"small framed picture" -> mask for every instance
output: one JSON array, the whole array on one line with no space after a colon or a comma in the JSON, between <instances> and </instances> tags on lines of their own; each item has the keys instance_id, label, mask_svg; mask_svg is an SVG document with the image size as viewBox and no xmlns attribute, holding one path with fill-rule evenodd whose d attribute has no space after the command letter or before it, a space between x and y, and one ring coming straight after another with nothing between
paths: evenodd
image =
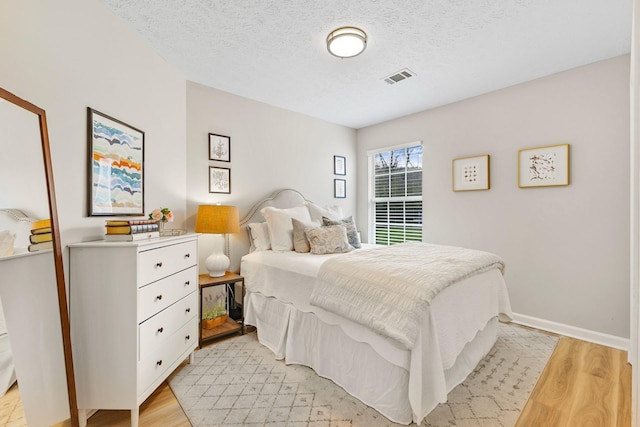
<instances>
[{"instance_id":1,"label":"small framed picture","mask_svg":"<svg viewBox=\"0 0 640 427\"><path fill-rule=\"evenodd\" d=\"M519 150L518 155L518 186L521 188L553 186L565 186L569 185L569 144L555 145L531 148Z\"/></svg>"},{"instance_id":2,"label":"small framed picture","mask_svg":"<svg viewBox=\"0 0 640 427\"><path fill-rule=\"evenodd\" d=\"M228 168L209 166L209 192L214 193L231 194L231 172L230 168Z\"/></svg>"},{"instance_id":3,"label":"small framed picture","mask_svg":"<svg viewBox=\"0 0 640 427\"><path fill-rule=\"evenodd\" d=\"M209 160L219 161L226 162L230 162L230 137L211 133L209 133Z\"/></svg>"},{"instance_id":4,"label":"small framed picture","mask_svg":"<svg viewBox=\"0 0 640 427\"><path fill-rule=\"evenodd\" d=\"M346 198L346 180L344 179L334 179L334 198Z\"/></svg>"},{"instance_id":5,"label":"small framed picture","mask_svg":"<svg viewBox=\"0 0 640 427\"><path fill-rule=\"evenodd\" d=\"M468 157L453 159L452 172L453 192L463 191L490 190L490 155L483 155Z\"/></svg>"},{"instance_id":6,"label":"small framed picture","mask_svg":"<svg viewBox=\"0 0 640 427\"><path fill-rule=\"evenodd\" d=\"M346 175L346 158L343 156L334 156L334 175Z\"/></svg>"}]
</instances>

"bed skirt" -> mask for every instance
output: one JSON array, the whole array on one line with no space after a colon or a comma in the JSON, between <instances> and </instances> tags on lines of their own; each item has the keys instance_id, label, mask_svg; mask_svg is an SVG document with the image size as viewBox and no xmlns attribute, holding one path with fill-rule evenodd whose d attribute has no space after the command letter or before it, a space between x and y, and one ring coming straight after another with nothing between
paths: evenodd
<instances>
[{"instance_id":1,"label":"bed skirt","mask_svg":"<svg viewBox=\"0 0 640 427\"><path fill-rule=\"evenodd\" d=\"M256 326L258 333L258 340L273 352L277 359L283 359L288 364L298 364L310 367L320 376L331 380L357 399L377 410L391 421L403 424L418 423L440 403L446 399L442 394L428 390L410 391L417 386L415 381L411 381L411 375L422 375L418 372L410 373L409 366L427 366L429 363L415 364L410 350L406 350L405 360L390 360L379 353L370 344L354 339L339 326L322 321L315 313L298 310L291 304L254 292L248 292L245 297L245 324ZM498 324L497 317L492 317L474 339L466 344L452 366L444 371L444 380L447 393L464 380L491 349L497 338ZM410 394L420 393L420 403L416 405Z\"/></svg>"}]
</instances>

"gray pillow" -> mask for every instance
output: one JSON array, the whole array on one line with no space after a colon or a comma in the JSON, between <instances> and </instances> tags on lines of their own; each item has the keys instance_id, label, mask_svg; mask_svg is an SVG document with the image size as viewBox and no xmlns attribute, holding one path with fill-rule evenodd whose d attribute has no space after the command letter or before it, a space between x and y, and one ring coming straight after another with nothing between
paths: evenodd
<instances>
[{"instance_id":1,"label":"gray pillow","mask_svg":"<svg viewBox=\"0 0 640 427\"><path fill-rule=\"evenodd\" d=\"M327 226L330 225L338 225L343 224L346 228L348 240L350 245L357 249L361 247L361 241L354 222L352 216L339 220L332 220L326 217L323 217L323 225Z\"/></svg>"},{"instance_id":2,"label":"gray pillow","mask_svg":"<svg viewBox=\"0 0 640 427\"><path fill-rule=\"evenodd\" d=\"M306 234L311 247L310 252L313 254L328 254L349 252L352 249L347 238L346 229L344 225L334 225L307 229Z\"/></svg>"},{"instance_id":3,"label":"gray pillow","mask_svg":"<svg viewBox=\"0 0 640 427\"><path fill-rule=\"evenodd\" d=\"M320 224L316 222L305 222L292 218L293 232L293 241L294 251L301 253L306 253L310 252L310 244L305 233L306 230L320 226Z\"/></svg>"}]
</instances>

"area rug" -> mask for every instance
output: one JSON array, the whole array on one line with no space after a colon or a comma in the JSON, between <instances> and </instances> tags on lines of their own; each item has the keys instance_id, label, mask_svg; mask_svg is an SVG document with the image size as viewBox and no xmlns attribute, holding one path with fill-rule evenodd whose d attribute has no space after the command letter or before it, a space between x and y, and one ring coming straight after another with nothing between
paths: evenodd
<instances>
[{"instance_id":1,"label":"area rug","mask_svg":"<svg viewBox=\"0 0 640 427\"><path fill-rule=\"evenodd\" d=\"M168 379L169 384L193 426L220 426L229 427L240 426L343 427L399 426L353 397L329 380L319 377L312 369L275 360L272 352L260 345L255 332L208 346L195 352L195 363L181 367ZM512 427L556 345L558 338L513 325L500 324L498 340L492 349L465 381L448 394L448 402L435 408L420 426L471 426Z\"/></svg>"}]
</instances>

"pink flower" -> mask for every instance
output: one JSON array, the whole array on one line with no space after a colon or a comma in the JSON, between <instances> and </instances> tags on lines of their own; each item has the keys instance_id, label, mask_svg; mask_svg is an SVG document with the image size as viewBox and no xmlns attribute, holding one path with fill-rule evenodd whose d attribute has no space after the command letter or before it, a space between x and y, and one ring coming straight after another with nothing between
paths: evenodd
<instances>
[{"instance_id":1,"label":"pink flower","mask_svg":"<svg viewBox=\"0 0 640 427\"><path fill-rule=\"evenodd\" d=\"M172 212L168 212L167 214L166 212L165 218L167 222L172 222L174 220L174 216Z\"/></svg>"},{"instance_id":2,"label":"pink flower","mask_svg":"<svg viewBox=\"0 0 640 427\"><path fill-rule=\"evenodd\" d=\"M150 219L157 220L161 220L163 217L163 215L160 209L154 209L150 215Z\"/></svg>"}]
</instances>

